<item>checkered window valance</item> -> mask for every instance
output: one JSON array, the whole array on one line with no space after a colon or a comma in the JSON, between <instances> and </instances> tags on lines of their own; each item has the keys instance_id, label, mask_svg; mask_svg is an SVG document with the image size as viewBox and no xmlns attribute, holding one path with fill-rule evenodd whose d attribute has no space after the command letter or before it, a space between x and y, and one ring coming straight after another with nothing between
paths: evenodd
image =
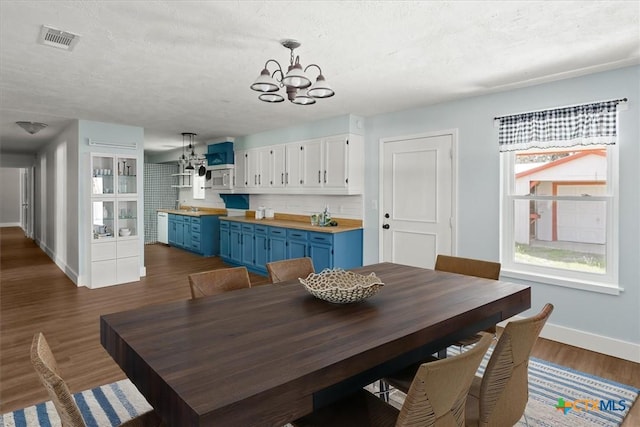
<instances>
[{"instance_id":1,"label":"checkered window valance","mask_svg":"<svg viewBox=\"0 0 640 427\"><path fill-rule=\"evenodd\" d=\"M579 145L590 145L615 144L617 137L617 105L624 100L613 100L558 109L533 112L508 116L499 117L499 144L501 152L538 148L567 147Z\"/></svg>"}]
</instances>

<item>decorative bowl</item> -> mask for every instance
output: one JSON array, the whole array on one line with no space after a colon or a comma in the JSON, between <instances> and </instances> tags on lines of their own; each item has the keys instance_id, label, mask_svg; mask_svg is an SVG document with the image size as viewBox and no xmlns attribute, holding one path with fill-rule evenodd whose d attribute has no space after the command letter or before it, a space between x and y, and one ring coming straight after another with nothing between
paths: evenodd
<instances>
[{"instance_id":1,"label":"decorative bowl","mask_svg":"<svg viewBox=\"0 0 640 427\"><path fill-rule=\"evenodd\" d=\"M326 269L319 273L312 273L305 279L299 277L299 281L303 284L307 291L317 298L334 303L343 304L356 302L364 300L376 294L384 284L373 272L368 275L363 275L337 268L335 269Z\"/></svg>"}]
</instances>

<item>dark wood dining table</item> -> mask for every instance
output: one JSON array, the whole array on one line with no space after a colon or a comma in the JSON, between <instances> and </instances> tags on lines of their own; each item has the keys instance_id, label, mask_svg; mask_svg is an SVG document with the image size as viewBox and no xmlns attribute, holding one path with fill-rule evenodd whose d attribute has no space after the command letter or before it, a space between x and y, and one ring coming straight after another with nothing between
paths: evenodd
<instances>
[{"instance_id":1,"label":"dark wood dining table","mask_svg":"<svg viewBox=\"0 0 640 427\"><path fill-rule=\"evenodd\" d=\"M334 304L312 297L298 281L254 287L198 299L180 301L101 316L101 343L162 418L171 426L281 426L403 367L420 360L456 340L469 335L530 308L530 290L528 286L389 263L381 263L352 270L362 274L375 273L385 284L377 294L364 301L351 304Z\"/></svg>"}]
</instances>

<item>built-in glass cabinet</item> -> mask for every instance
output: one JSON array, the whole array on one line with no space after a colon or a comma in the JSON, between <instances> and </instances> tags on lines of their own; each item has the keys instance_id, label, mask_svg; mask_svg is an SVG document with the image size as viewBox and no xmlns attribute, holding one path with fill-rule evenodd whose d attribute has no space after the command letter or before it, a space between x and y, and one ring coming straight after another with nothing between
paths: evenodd
<instances>
[{"instance_id":1,"label":"built-in glass cabinet","mask_svg":"<svg viewBox=\"0 0 640 427\"><path fill-rule=\"evenodd\" d=\"M91 237L91 274L90 287L94 288L139 280L139 239L138 220L139 210L137 192L138 186L137 175L138 159L134 156L91 154L91 218L92 222Z\"/></svg>"},{"instance_id":2,"label":"built-in glass cabinet","mask_svg":"<svg viewBox=\"0 0 640 427\"><path fill-rule=\"evenodd\" d=\"M137 178L136 174L137 166L137 159L132 157L94 156L92 159L92 171L93 175L92 184L92 196L104 196L116 194L123 195L133 195L137 194Z\"/></svg>"}]
</instances>

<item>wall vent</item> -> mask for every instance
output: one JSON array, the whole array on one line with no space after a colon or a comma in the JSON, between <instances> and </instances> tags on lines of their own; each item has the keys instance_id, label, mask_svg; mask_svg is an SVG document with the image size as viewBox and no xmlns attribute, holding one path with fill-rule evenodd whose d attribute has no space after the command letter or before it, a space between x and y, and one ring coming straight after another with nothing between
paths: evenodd
<instances>
[{"instance_id":1,"label":"wall vent","mask_svg":"<svg viewBox=\"0 0 640 427\"><path fill-rule=\"evenodd\" d=\"M40 35L38 41L41 44L57 48L69 51L73 50L79 39L79 35L42 25Z\"/></svg>"}]
</instances>

